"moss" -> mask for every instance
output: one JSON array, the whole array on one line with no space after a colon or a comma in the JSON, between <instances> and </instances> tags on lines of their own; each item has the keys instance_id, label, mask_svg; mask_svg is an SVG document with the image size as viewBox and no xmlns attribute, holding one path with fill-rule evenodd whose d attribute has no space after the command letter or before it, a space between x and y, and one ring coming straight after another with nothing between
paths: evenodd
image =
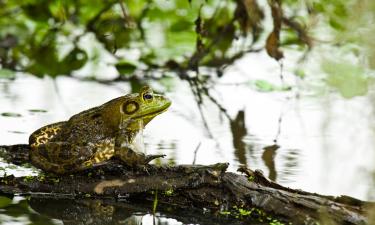
<instances>
[{"instance_id":1,"label":"moss","mask_svg":"<svg viewBox=\"0 0 375 225\"><path fill-rule=\"evenodd\" d=\"M167 196L173 196L174 194L174 190L173 189L169 189L165 191L164 190L164 195Z\"/></svg>"},{"instance_id":2,"label":"moss","mask_svg":"<svg viewBox=\"0 0 375 225\"><path fill-rule=\"evenodd\" d=\"M268 225L288 225L286 224L287 223L283 223L275 219L274 219L268 223L270 224ZM292 225L292 223L288 223L288 224L289 225Z\"/></svg>"},{"instance_id":3,"label":"moss","mask_svg":"<svg viewBox=\"0 0 375 225\"><path fill-rule=\"evenodd\" d=\"M219 214L224 215L229 215L232 213L229 211L220 211Z\"/></svg>"},{"instance_id":4,"label":"moss","mask_svg":"<svg viewBox=\"0 0 375 225\"><path fill-rule=\"evenodd\" d=\"M42 174L38 176L37 179L41 182L45 181L46 178L44 174Z\"/></svg>"},{"instance_id":5,"label":"moss","mask_svg":"<svg viewBox=\"0 0 375 225\"><path fill-rule=\"evenodd\" d=\"M251 214L252 212L252 210L250 210L240 209L242 208L238 209L239 214L242 216L247 216Z\"/></svg>"},{"instance_id":6,"label":"moss","mask_svg":"<svg viewBox=\"0 0 375 225\"><path fill-rule=\"evenodd\" d=\"M50 181L52 181L54 183L59 183L60 181L60 179L56 177L52 177L51 179L50 177Z\"/></svg>"},{"instance_id":7,"label":"moss","mask_svg":"<svg viewBox=\"0 0 375 225\"><path fill-rule=\"evenodd\" d=\"M35 180L37 178L34 176L25 176L23 180L25 182L31 182Z\"/></svg>"},{"instance_id":8,"label":"moss","mask_svg":"<svg viewBox=\"0 0 375 225\"><path fill-rule=\"evenodd\" d=\"M284 223L269 215L267 213L260 209L254 207L250 208L243 208L245 207L238 205L240 206L234 206L229 210L227 210L219 211L219 215L224 216L231 217L236 219L245 220L249 219L264 223L265 222L271 225L286 225L286 223ZM287 224L291 225L291 223Z\"/></svg>"},{"instance_id":9,"label":"moss","mask_svg":"<svg viewBox=\"0 0 375 225\"><path fill-rule=\"evenodd\" d=\"M8 184L8 180L5 179L1 179L1 183L2 183L7 185Z\"/></svg>"}]
</instances>

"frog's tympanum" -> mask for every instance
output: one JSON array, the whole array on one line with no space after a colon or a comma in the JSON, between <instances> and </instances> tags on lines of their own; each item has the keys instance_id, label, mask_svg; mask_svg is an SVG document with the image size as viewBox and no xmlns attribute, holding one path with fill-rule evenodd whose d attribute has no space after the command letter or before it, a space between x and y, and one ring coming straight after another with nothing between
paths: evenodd
<instances>
[{"instance_id":1,"label":"frog's tympanum","mask_svg":"<svg viewBox=\"0 0 375 225\"><path fill-rule=\"evenodd\" d=\"M30 157L32 164L45 171L61 174L76 172L104 164L112 157L116 157L126 164L133 167L146 165L152 160L164 155L147 155L135 150L133 144L136 134L148 123L156 116L167 110L171 103L166 97L153 93L152 89L148 87L143 87L139 93L129 94L112 100L100 106L92 108L72 116L69 120L48 125L41 128L32 133L29 139L29 143L31 148Z\"/></svg>"}]
</instances>

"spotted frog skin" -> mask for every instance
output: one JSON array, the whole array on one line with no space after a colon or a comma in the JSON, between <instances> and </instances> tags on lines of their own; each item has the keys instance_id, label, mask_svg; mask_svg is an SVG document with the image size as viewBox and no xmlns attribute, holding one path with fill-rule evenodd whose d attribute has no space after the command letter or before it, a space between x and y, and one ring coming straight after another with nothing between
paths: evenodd
<instances>
[{"instance_id":1,"label":"spotted frog skin","mask_svg":"<svg viewBox=\"0 0 375 225\"><path fill-rule=\"evenodd\" d=\"M150 161L164 155L146 155L137 151L134 146L134 139L137 133L156 116L166 111L171 104L171 101L162 95L154 94L151 88L144 86L139 93L129 94L112 100L100 106L92 108L74 115L67 121L59 122L42 127L31 134L29 138L29 143L31 148L30 159L33 165L45 171L60 174L72 173L104 164L112 157L118 158L127 165L134 167L148 164Z\"/></svg>"}]
</instances>

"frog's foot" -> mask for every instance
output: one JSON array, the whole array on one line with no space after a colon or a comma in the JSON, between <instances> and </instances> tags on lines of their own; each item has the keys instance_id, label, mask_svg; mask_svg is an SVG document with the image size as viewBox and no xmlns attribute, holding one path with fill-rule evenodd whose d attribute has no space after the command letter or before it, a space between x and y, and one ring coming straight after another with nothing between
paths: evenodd
<instances>
[{"instance_id":1,"label":"frog's foot","mask_svg":"<svg viewBox=\"0 0 375 225\"><path fill-rule=\"evenodd\" d=\"M157 154L153 155L146 155L145 162L145 164L147 164L151 161L158 158L163 158L167 155L163 154Z\"/></svg>"},{"instance_id":2,"label":"frog's foot","mask_svg":"<svg viewBox=\"0 0 375 225\"><path fill-rule=\"evenodd\" d=\"M154 168L155 167L149 164L148 163L153 160L158 158L162 158L166 156L167 155L162 154L159 154L155 155L146 155L142 164L137 164L133 166L133 170L143 172L149 175L152 175L150 174L150 170L151 168L151 172Z\"/></svg>"}]
</instances>

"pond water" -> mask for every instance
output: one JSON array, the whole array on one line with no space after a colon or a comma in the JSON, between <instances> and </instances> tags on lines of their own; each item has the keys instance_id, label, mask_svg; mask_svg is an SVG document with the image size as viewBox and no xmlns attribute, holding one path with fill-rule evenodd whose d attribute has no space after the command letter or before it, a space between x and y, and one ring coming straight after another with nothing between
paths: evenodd
<instances>
[{"instance_id":1,"label":"pond water","mask_svg":"<svg viewBox=\"0 0 375 225\"><path fill-rule=\"evenodd\" d=\"M375 147L373 99L371 92L368 96L344 99L337 94L325 91L318 93L305 88L301 92L297 80L284 74L286 81L297 85L292 90L277 92L260 92L250 80L261 79L278 80L279 65L272 61L263 60L266 65L254 65L249 73L246 62L251 57L267 57L263 52L256 56L245 57L226 71L225 75L214 82L210 88L210 94L225 109L225 113L206 96L200 111L188 83L172 78L159 82L151 80L145 81L157 91L165 93L173 102L170 110L154 119L144 130L144 140L147 153L162 153L168 155L161 163L188 164L211 164L219 162L230 162L230 171L236 171L239 165L244 164L253 169L260 169L271 179L285 186L328 195L347 195L364 200L375 200ZM36 129L47 124L67 119L72 115L86 109L103 103L111 99L133 91L134 86L126 82L110 83L101 83L65 77L41 79L20 74L15 80L0 80L0 145L27 143L29 134ZM77 224L77 221L64 220L62 214L67 210L81 210L67 205L62 210L61 202L51 206L55 212L37 214L39 205L17 196L4 207L0 209L0 220L2 224L63 224ZM127 224L154 224L154 218L144 210L126 210L128 216L116 222ZM36 173L34 169L18 167L1 162L2 173L20 175ZM156 224L187 224L183 220L159 215L156 219Z\"/></svg>"}]
</instances>

